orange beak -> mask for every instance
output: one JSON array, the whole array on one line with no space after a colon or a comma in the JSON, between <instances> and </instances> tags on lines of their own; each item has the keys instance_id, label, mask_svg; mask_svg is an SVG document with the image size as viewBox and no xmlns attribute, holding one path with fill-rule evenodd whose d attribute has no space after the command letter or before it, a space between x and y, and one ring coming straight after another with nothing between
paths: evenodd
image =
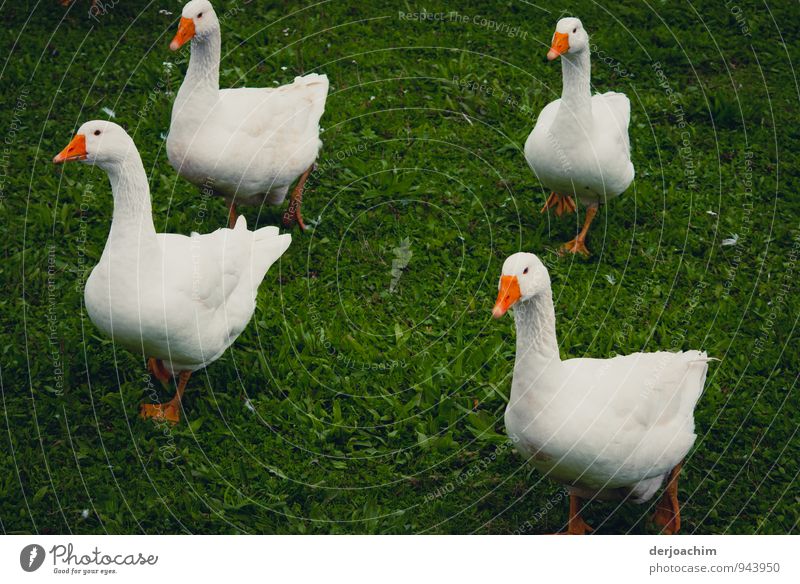
<instances>
[{"instance_id":1,"label":"orange beak","mask_svg":"<svg viewBox=\"0 0 800 584\"><path fill-rule=\"evenodd\" d=\"M53 164L61 164L68 161L79 160L83 160L87 158L86 139L83 134L77 134L65 148L53 158Z\"/></svg>"},{"instance_id":2,"label":"orange beak","mask_svg":"<svg viewBox=\"0 0 800 584\"><path fill-rule=\"evenodd\" d=\"M516 276L511 275L509 276L501 276L498 296L492 312L493 318L501 318L508 310L512 306L521 298L521 294L518 280Z\"/></svg>"},{"instance_id":3,"label":"orange beak","mask_svg":"<svg viewBox=\"0 0 800 584\"><path fill-rule=\"evenodd\" d=\"M566 33L555 32L552 40L551 47L547 55L548 61L551 61L562 55L568 51L570 47L569 44L569 35Z\"/></svg>"},{"instance_id":4,"label":"orange beak","mask_svg":"<svg viewBox=\"0 0 800 584\"><path fill-rule=\"evenodd\" d=\"M177 33L171 42L169 47L172 51L176 51L187 42L193 38L195 34L195 27L192 19L181 17Z\"/></svg>"}]
</instances>

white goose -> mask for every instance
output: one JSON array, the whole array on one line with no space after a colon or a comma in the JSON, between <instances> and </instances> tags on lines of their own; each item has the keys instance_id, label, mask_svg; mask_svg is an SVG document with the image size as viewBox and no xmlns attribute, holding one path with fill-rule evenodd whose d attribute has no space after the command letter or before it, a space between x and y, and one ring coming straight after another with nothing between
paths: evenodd
<instances>
[{"instance_id":1,"label":"white goose","mask_svg":"<svg viewBox=\"0 0 800 584\"><path fill-rule=\"evenodd\" d=\"M563 81L562 97L548 104L542 111L525 145L526 160L542 184L552 192L541 212L552 207L557 215L575 211L574 195L588 208L582 229L576 238L562 246L565 251L590 255L585 243L587 232L600 204L623 193L634 179L634 169L630 156L628 129L630 118L630 102L624 94L613 92L591 96L590 75L591 70L589 36L578 18L564 18L558 22L547 57L549 61L561 56Z\"/></svg>"},{"instance_id":2,"label":"white goose","mask_svg":"<svg viewBox=\"0 0 800 584\"><path fill-rule=\"evenodd\" d=\"M305 229L301 213L301 205L304 185L318 156L322 143L319 137L319 121L324 111L329 82L325 75L311 74L298 78L291 84L275 88L219 89L219 75L221 38L219 21L209 0L193 0L185 4L177 33L169 46L174 51L191 40L191 53L187 73L175 100L167 143L168 160L179 174L203 191L224 197L230 208L230 227L236 222L236 204L259 205L265 201L278 206L283 202L292 183L298 181L283 219L285 226L290 227L296 221Z\"/></svg>"},{"instance_id":3,"label":"white goose","mask_svg":"<svg viewBox=\"0 0 800 584\"><path fill-rule=\"evenodd\" d=\"M163 418L176 423L180 418L180 402L190 375L219 358L241 333L253 315L258 287L270 266L285 252L291 241L290 234L278 235L278 227L264 227L254 232L247 229L245 219L241 216L233 229L220 229L210 234L189 236L155 233L148 181L140 156L133 141L121 126L108 121L91 121L82 125L74 139L52 160L56 164L76 160L101 167L109 175L114 201L114 210L109 235L99 262L92 271L85 285L85 303L89 317L100 330L128 350L148 356L150 370L164 383L172 376L179 376L176 396L168 403L142 405L142 416Z\"/></svg>"},{"instance_id":4,"label":"white goose","mask_svg":"<svg viewBox=\"0 0 800 584\"><path fill-rule=\"evenodd\" d=\"M581 534L591 530L580 516L581 498L617 499L630 497L637 502L647 502L666 481L666 490L658 503L654 520L667 533L676 533L680 527L680 509L677 497L677 483L682 461L695 442L693 411L704 387L708 365L706 353L700 351L640 353L606 359L577 358L561 361L557 343L551 285L548 271L538 257L530 253L516 253L504 262L493 316L498 319L513 305L517 335L516 355L510 399L505 414L506 430L518 449L539 471L568 486L570 494L570 512L568 533Z\"/></svg>"}]
</instances>

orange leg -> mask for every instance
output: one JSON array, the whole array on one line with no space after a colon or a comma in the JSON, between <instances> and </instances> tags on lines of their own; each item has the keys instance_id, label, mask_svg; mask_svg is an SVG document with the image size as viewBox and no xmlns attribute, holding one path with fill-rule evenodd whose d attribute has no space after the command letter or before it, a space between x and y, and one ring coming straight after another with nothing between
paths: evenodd
<instances>
[{"instance_id":1,"label":"orange leg","mask_svg":"<svg viewBox=\"0 0 800 584\"><path fill-rule=\"evenodd\" d=\"M550 195L540 212L545 213L548 209L553 208L556 215L560 217L562 214L576 212L576 206L574 201L571 196L553 192Z\"/></svg>"},{"instance_id":2,"label":"orange leg","mask_svg":"<svg viewBox=\"0 0 800 584\"><path fill-rule=\"evenodd\" d=\"M574 495L570 495L570 507L568 525L567 531L559 533L559 535L585 535L594 530L583 519L581 516L581 511L582 501L580 497Z\"/></svg>"},{"instance_id":3,"label":"orange leg","mask_svg":"<svg viewBox=\"0 0 800 584\"><path fill-rule=\"evenodd\" d=\"M162 384L169 382L172 376L163 364L162 360L151 357L149 358L147 363L148 369Z\"/></svg>"},{"instance_id":4,"label":"orange leg","mask_svg":"<svg viewBox=\"0 0 800 584\"><path fill-rule=\"evenodd\" d=\"M580 253L588 257L589 255L589 251L585 244L585 240L590 226L598 210L598 205L596 204L588 207L585 220L583 227L575 239L561 246L561 252Z\"/></svg>"},{"instance_id":5,"label":"orange leg","mask_svg":"<svg viewBox=\"0 0 800 584\"><path fill-rule=\"evenodd\" d=\"M238 217L235 203L232 202L229 207L229 229L233 229L236 223Z\"/></svg>"},{"instance_id":6,"label":"orange leg","mask_svg":"<svg viewBox=\"0 0 800 584\"><path fill-rule=\"evenodd\" d=\"M678 479L682 466L681 462L671 471L667 485L664 492L656 505L656 510L652 518L656 525L660 526L662 534L672 535L679 532L681 523L680 516L680 508L678 500Z\"/></svg>"},{"instance_id":7,"label":"orange leg","mask_svg":"<svg viewBox=\"0 0 800 584\"><path fill-rule=\"evenodd\" d=\"M301 208L304 186L311 172L312 172L316 164L312 164L301 176L292 192L288 209L283 216L283 225L287 228L291 228L296 222L304 232L306 229L301 212Z\"/></svg>"},{"instance_id":8,"label":"orange leg","mask_svg":"<svg viewBox=\"0 0 800 584\"><path fill-rule=\"evenodd\" d=\"M180 421L181 403L182 397L189 379L191 375L191 371L182 371L179 375L179 380L175 396L169 402L161 404L142 404L140 411L140 415L143 419L152 418L158 420L165 420L172 423L177 423Z\"/></svg>"}]
</instances>

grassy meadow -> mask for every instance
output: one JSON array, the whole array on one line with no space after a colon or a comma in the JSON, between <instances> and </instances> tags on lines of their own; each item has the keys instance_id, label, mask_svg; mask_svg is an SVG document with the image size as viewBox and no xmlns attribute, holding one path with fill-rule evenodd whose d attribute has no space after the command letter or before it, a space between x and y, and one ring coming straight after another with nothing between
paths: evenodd
<instances>
[{"instance_id":1,"label":"grassy meadow","mask_svg":"<svg viewBox=\"0 0 800 584\"><path fill-rule=\"evenodd\" d=\"M563 529L569 507L562 487L530 469L506 441L503 419L515 359L513 321L490 318L503 259L520 249L537 253L551 270L562 357L604 357L643 350L704 349L715 357L696 415L698 440L681 473L683 534L797 533L800 519L798 344L800 253L800 93L797 76L800 9L789 2L462 2L348 2L214 1L222 26L221 86L273 86L310 72L327 73L332 85L322 123L324 147L304 199L305 234L295 228L291 247L263 281L254 320L224 357L190 379L184 421L173 428L138 419L139 403L169 396L147 372L143 356L117 348L93 326L83 305L82 285L103 250L113 206L106 174L98 168L50 163L84 121L101 118L121 123L136 141L149 175L157 230L209 232L227 224L223 201L206 199L171 169L164 150L172 103L185 71L189 50L168 51L182 4L173 0L106 2L91 15L88 0L64 8L54 1L9 2L3 1L0 144L0 316L0 531L7 533L549 533ZM592 257L558 256L558 246L575 235L584 217L539 214L547 194L524 160L522 148L541 108L561 94L561 67L544 60L556 20L578 15L591 35L594 90L626 92L630 99L635 184L599 212L587 241ZM590 503L584 516L600 533L655 533L649 505ZM285 207L242 208L250 226L279 224Z\"/></svg>"}]
</instances>

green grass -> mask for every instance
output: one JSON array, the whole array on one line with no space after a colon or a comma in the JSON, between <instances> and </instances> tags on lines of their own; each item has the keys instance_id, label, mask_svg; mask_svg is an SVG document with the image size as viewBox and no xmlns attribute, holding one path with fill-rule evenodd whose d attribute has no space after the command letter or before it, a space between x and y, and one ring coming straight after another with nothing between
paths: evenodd
<instances>
[{"instance_id":1,"label":"green grass","mask_svg":"<svg viewBox=\"0 0 800 584\"><path fill-rule=\"evenodd\" d=\"M592 79L597 91L619 90L631 97L635 185L602 210L590 235L591 259L556 256L555 249L577 231L576 217L561 220L539 214L545 195L520 151L540 109L560 92L560 66L543 59L559 13L516 2L466 3L458 10L469 22L408 22L394 3L321 3L296 11L289 2L216 2L218 15L235 8L223 24L222 85L270 85L316 70L331 77L320 168L309 183L303 213L316 227L300 235L263 282L254 320L226 356L192 378L186 400L187 422L167 430L136 418L151 389L142 357L117 349L92 326L82 304L82 282L103 248L113 206L105 173L75 164L58 170L49 163L80 124L110 108L135 139L150 174L157 228L181 232L212 230L225 224L222 201L202 202L197 190L174 174L163 150L174 91L182 80L187 52L169 53L179 3L122 2L94 21L87 18L88 2L79 0L67 13L54 2L0 4L5 59L2 70L2 220L0 384L0 529L7 533L407 533L549 533L562 527L568 510L560 486L530 470L504 440L503 419L514 359L513 322L489 318L502 260L519 249L539 253L552 273L562 355L603 357L640 350L703 348L716 357L696 415L698 439L681 476L684 533L785 533L798 531L798 369L799 197L798 162L797 7L740 2L751 36L744 36L732 10L718 4L568 2L564 9L582 18L596 47ZM592 503L585 517L603 533L653 533L647 506ZM283 208L245 209L250 225L278 224ZM475 15L520 28L524 36L511 37L471 21ZM393 286L392 262L404 244L413 255ZM671 101L652 63L658 62L677 101ZM452 10L436 0L424 4L429 13ZM735 234L739 244L723 248L721 241Z\"/></svg>"}]
</instances>

